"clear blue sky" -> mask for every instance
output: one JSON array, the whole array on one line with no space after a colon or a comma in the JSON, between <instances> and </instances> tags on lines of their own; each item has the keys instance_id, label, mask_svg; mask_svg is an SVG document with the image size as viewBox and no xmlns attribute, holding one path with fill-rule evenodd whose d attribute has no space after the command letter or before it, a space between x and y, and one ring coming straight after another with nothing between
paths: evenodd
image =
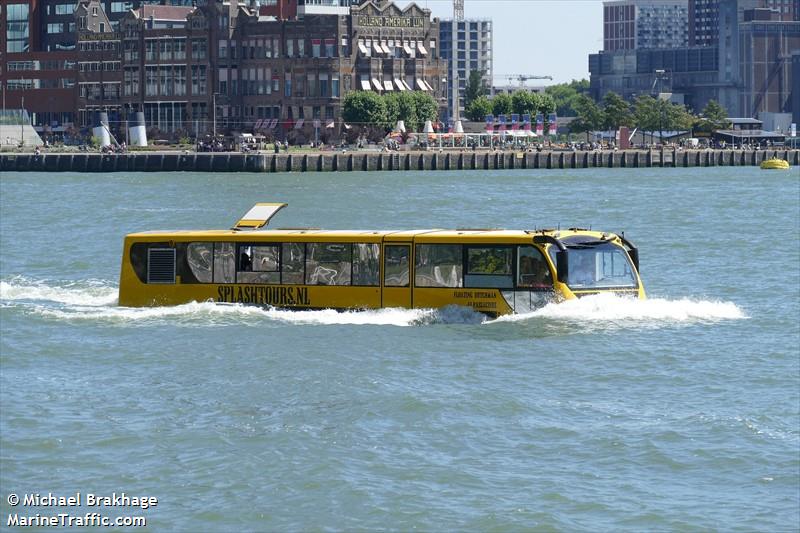
<instances>
[{"instance_id":1,"label":"clear blue sky","mask_svg":"<svg viewBox=\"0 0 800 533\"><path fill-rule=\"evenodd\" d=\"M492 18L494 29L494 62L495 84L508 84L507 80L498 79L498 75L514 74L551 75L555 80L531 80L528 85L541 85L566 82L576 79L588 78L588 55L602 49L602 0L465 0L465 18ZM431 10L434 17L453 18L452 0L416 0L417 5ZM411 2L403 0L394 0L403 8Z\"/></svg>"}]
</instances>

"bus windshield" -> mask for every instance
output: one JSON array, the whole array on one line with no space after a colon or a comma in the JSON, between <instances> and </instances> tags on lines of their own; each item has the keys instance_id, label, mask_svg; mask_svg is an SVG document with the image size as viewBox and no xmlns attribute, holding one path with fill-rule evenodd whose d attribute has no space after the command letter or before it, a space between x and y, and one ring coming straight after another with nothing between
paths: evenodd
<instances>
[{"instance_id":1,"label":"bus windshield","mask_svg":"<svg viewBox=\"0 0 800 533\"><path fill-rule=\"evenodd\" d=\"M624 250L618 246L608 243L603 244L569 247L568 255L569 259L568 284L573 289L637 288L637 281L630 261Z\"/></svg>"}]
</instances>

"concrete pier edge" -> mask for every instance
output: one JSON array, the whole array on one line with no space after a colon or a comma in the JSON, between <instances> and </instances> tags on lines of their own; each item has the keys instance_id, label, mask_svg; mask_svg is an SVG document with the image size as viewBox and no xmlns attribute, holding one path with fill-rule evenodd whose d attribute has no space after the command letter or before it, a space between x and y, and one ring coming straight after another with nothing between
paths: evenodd
<instances>
[{"instance_id":1,"label":"concrete pier edge","mask_svg":"<svg viewBox=\"0 0 800 533\"><path fill-rule=\"evenodd\" d=\"M787 160L792 166L800 166L800 150L766 150L752 151L730 150L663 150L604 152L433 152L378 153L372 152L289 154L189 153L139 153L115 154L82 153L0 154L0 171L81 172L93 172L100 173L134 171L155 172L180 171L223 172L292 172L429 170L436 171L525 169L633 168L664 167L757 166L764 160L776 157Z\"/></svg>"}]
</instances>

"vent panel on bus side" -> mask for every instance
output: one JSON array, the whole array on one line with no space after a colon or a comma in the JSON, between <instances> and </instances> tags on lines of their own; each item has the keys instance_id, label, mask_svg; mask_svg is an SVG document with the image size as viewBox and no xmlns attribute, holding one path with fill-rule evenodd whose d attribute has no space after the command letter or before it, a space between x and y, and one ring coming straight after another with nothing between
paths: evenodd
<instances>
[{"instance_id":1,"label":"vent panel on bus side","mask_svg":"<svg viewBox=\"0 0 800 533\"><path fill-rule=\"evenodd\" d=\"M148 251L148 259L147 282L153 283L175 284L176 253L174 248L150 248Z\"/></svg>"}]
</instances>

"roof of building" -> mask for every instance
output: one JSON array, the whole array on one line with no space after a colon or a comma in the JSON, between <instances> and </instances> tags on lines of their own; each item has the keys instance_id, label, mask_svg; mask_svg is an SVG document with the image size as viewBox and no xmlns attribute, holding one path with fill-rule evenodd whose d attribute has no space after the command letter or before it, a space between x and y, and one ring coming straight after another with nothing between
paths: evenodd
<instances>
[{"instance_id":1,"label":"roof of building","mask_svg":"<svg viewBox=\"0 0 800 533\"><path fill-rule=\"evenodd\" d=\"M743 117L745 118L730 118L726 119L733 124L761 124L764 122L754 118Z\"/></svg>"},{"instance_id":2,"label":"roof of building","mask_svg":"<svg viewBox=\"0 0 800 533\"><path fill-rule=\"evenodd\" d=\"M717 130L714 135L725 136L738 139L783 139L787 135L763 130Z\"/></svg>"},{"instance_id":3,"label":"roof of building","mask_svg":"<svg viewBox=\"0 0 800 533\"><path fill-rule=\"evenodd\" d=\"M196 7L146 4L134 11L135 15L140 18L146 19L183 21L191 13L196 9Z\"/></svg>"}]
</instances>

